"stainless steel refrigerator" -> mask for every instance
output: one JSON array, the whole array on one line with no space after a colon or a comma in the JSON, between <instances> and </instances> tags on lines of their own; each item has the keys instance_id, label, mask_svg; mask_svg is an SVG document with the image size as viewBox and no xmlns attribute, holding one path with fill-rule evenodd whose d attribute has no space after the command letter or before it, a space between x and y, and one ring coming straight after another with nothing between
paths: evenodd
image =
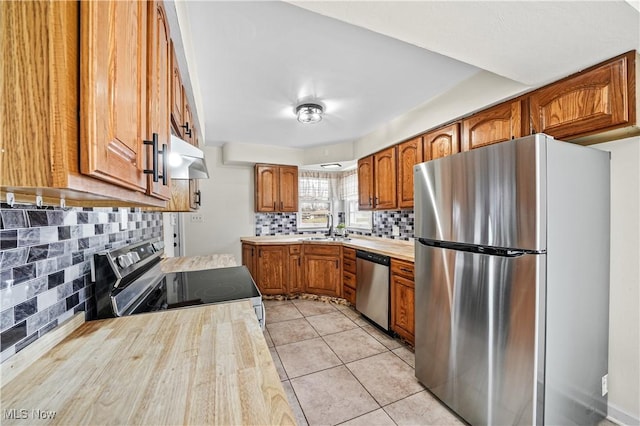
<instances>
[{"instance_id":1,"label":"stainless steel refrigerator","mask_svg":"<svg viewBox=\"0 0 640 426\"><path fill-rule=\"evenodd\" d=\"M542 133L419 164L414 168L416 229L415 256L415 339L416 377L435 395L468 422L475 425L545 424L550 425L595 424L607 414L606 382L608 355L610 158L607 152L558 141Z\"/></svg>"}]
</instances>

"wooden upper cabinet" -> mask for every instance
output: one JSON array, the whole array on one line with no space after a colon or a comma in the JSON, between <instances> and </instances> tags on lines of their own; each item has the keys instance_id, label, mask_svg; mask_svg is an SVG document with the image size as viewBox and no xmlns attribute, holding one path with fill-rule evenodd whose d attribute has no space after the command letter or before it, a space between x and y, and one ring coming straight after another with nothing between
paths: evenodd
<instances>
[{"instance_id":1,"label":"wooden upper cabinet","mask_svg":"<svg viewBox=\"0 0 640 426\"><path fill-rule=\"evenodd\" d=\"M374 154L374 174L375 196L374 205L376 209L392 209L397 208L397 198L396 185L397 179L396 166L396 147L394 146Z\"/></svg>"},{"instance_id":2,"label":"wooden upper cabinet","mask_svg":"<svg viewBox=\"0 0 640 426\"><path fill-rule=\"evenodd\" d=\"M454 124L429 132L423 136L424 144L424 160L426 161L433 160L451 155L460 152L459 123L454 123Z\"/></svg>"},{"instance_id":3,"label":"wooden upper cabinet","mask_svg":"<svg viewBox=\"0 0 640 426\"><path fill-rule=\"evenodd\" d=\"M183 86L180 71L173 44L171 41L171 56L172 70L171 93L171 123L178 136L183 137L183 128L181 127L183 124Z\"/></svg>"},{"instance_id":4,"label":"wooden upper cabinet","mask_svg":"<svg viewBox=\"0 0 640 426\"><path fill-rule=\"evenodd\" d=\"M398 197L398 208L413 208L414 204L414 180L413 167L417 164L423 161L423 137L418 137L402 143L398 145L398 167L397 171L398 177L397 189Z\"/></svg>"},{"instance_id":5,"label":"wooden upper cabinet","mask_svg":"<svg viewBox=\"0 0 640 426\"><path fill-rule=\"evenodd\" d=\"M255 206L256 212L296 212L298 209L298 170L297 166L285 166L266 164L256 164L255 169Z\"/></svg>"},{"instance_id":6,"label":"wooden upper cabinet","mask_svg":"<svg viewBox=\"0 0 640 426\"><path fill-rule=\"evenodd\" d=\"M193 120L192 111L190 106L186 95L186 91L183 91L183 121L182 128L183 136L184 140L194 145L195 130Z\"/></svg>"},{"instance_id":7,"label":"wooden upper cabinet","mask_svg":"<svg viewBox=\"0 0 640 426\"><path fill-rule=\"evenodd\" d=\"M298 168L295 166L279 166L279 202L280 204L279 211L284 212L298 212Z\"/></svg>"},{"instance_id":8,"label":"wooden upper cabinet","mask_svg":"<svg viewBox=\"0 0 640 426\"><path fill-rule=\"evenodd\" d=\"M567 140L635 123L635 101L630 103L630 97L635 97L632 85L635 80L635 53L633 52L609 62L537 90L530 94L531 120L534 131L548 134L558 139Z\"/></svg>"},{"instance_id":9,"label":"wooden upper cabinet","mask_svg":"<svg viewBox=\"0 0 640 426\"><path fill-rule=\"evenodd\" d=\"M278 176L279 171L277 166L269 165L262 165L260 164L255 166L255 187L256 209L257 212L275 212L279 201L278 194L279 187Z\"/></svg>"},{"instance_id":10,"label":"wooden upper cabinet","mask_svg":"<svg viewBox=\"0 0 640 426\"><path fill-rule=\"evenodd\" d=\"M148 5L149 23L148 36L148 80L147 84L148 116L147 141L157 140L158 152L163 151L156 155L152 146L147 145L148 158L147 165L147 170L153 170L154 166L158 169L159 179L156 181L152 173L148 175L148 194L167 200L171 197L170 179L167 159L170 148L170 126L171 102L170 98L172 71L170 33L166 14L161 1L150 1Z\"/></svg>"},{"instance_id":11,"label":"wooden upper cabinet","mask_svg":"<svg viewBox=\"0 0 640 426\"><path fill-rule=\"evenodd\" d=\"M80 2L81 44L80 76L81 82L80 127L82 144L80 155L82 173L131 189L145 191L147 187L147 176L143 173L148 161L143 141L147 136L146 127L147 101L145 92L147 71L147 6L145 2L127 1Z\"/></svg>"},{"instance_id":12,"label":"wooden upper cabinet","mask_svg":"<svg viewBox=\"0 0 640 426\"><path fill-rule=\"evenodd\" d=\"M373 154L367 157L359 159L357 167L358 189L358 206L359 210L372 210L374 207L374 173Z\"/></svg>"},{"instance_id":13,"label":"wooden upper cabinet","mask_svg":"<svg viewBox=\"0 0 640 426\"><path fill-rule=\"evenodd\" d=\"M529 134L528 129L528 119L527 104L521 99L510 101L477 113L462 121L462 152L496 143L502 142Z\"/></svg>"}]
</instances>

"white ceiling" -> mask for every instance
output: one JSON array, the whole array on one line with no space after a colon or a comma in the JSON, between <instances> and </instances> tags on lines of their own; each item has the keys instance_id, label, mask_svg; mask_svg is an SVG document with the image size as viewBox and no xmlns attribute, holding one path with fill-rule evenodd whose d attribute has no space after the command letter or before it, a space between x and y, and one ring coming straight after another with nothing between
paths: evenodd
<instances>
[{"instance_id":1,"label":"white ceiling","mask_svg":"<svg viewBox=\"0 0 640 426\"><path fill-rule=\"evenodd\" d=\"M207 146L238 142L302 148L350 141L366 135L382 124L453 88L483 69L532 87L537 87L624 52L640 48L639 11L623 0L608 1L534 2L339 1L267 2L182 2L189 25L193 61L189 65L195 69L202 102L199 114L204 120ZM318 124L304 125L296 121L294 111L296 104L314 100L326 107L325 119Z\"/></svg>"}]
</instances>

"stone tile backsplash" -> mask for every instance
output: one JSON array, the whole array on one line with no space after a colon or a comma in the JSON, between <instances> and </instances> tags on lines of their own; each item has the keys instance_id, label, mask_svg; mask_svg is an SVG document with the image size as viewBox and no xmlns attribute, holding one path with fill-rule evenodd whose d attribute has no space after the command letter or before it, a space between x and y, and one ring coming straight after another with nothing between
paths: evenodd
<instances>
[{"instance_id":1,"label":"stone tile backsplash","mask_svg":"<svg viewBox=\"0 0 640 426\"><path fill-rule=\"evenodd\" d=\"M95 252L116 247L149 238L162 237L162 213L144 212L137 209L91 208L39 208L29 205L23 205L12 208L2 203L0 212L0 360L4 361L76 313L84 310L90 315L95 309L92 298L94 288L90 280L91 258ZM127 229L120 230L121 210L125 210Z\"/></svg>"},{"instance_id":2,"label":"stone tile backsplash","mask_svg":"<svg viewBox=\"0 0 640 426\"><path fill-rule=\"evenodd\" d=\"M401 210L397 211L373 211L373 229L369 232L356 229L348 229L348 233L357 235L374 236L396 239L408 240L414 237L414 223L415 215L413 210ZM299 231L297 228L297 213L255 213L255 236L291 234L311 233L314 231ZM338 212L338 223L343 223L345 219L345 212ZM398 235L394 235L394 226L398 226Z\"/></svg>"}]
</instances>

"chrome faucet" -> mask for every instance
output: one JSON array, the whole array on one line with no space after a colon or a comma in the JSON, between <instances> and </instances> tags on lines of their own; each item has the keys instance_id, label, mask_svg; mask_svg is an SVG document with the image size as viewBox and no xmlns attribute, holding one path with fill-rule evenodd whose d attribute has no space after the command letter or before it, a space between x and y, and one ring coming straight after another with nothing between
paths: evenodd
<instances>
[{"instance_id":1,"label":"chrome faucet","mask_svg":"<svg viewBox=\"0 0 640 426\"><path fill-rule=\"evenodd\" d=\"M326 236L329 237L333 236L333 215L330 213L329 212L327 219L328 232L327 232Z\"/></svg>"}]
</instances>

